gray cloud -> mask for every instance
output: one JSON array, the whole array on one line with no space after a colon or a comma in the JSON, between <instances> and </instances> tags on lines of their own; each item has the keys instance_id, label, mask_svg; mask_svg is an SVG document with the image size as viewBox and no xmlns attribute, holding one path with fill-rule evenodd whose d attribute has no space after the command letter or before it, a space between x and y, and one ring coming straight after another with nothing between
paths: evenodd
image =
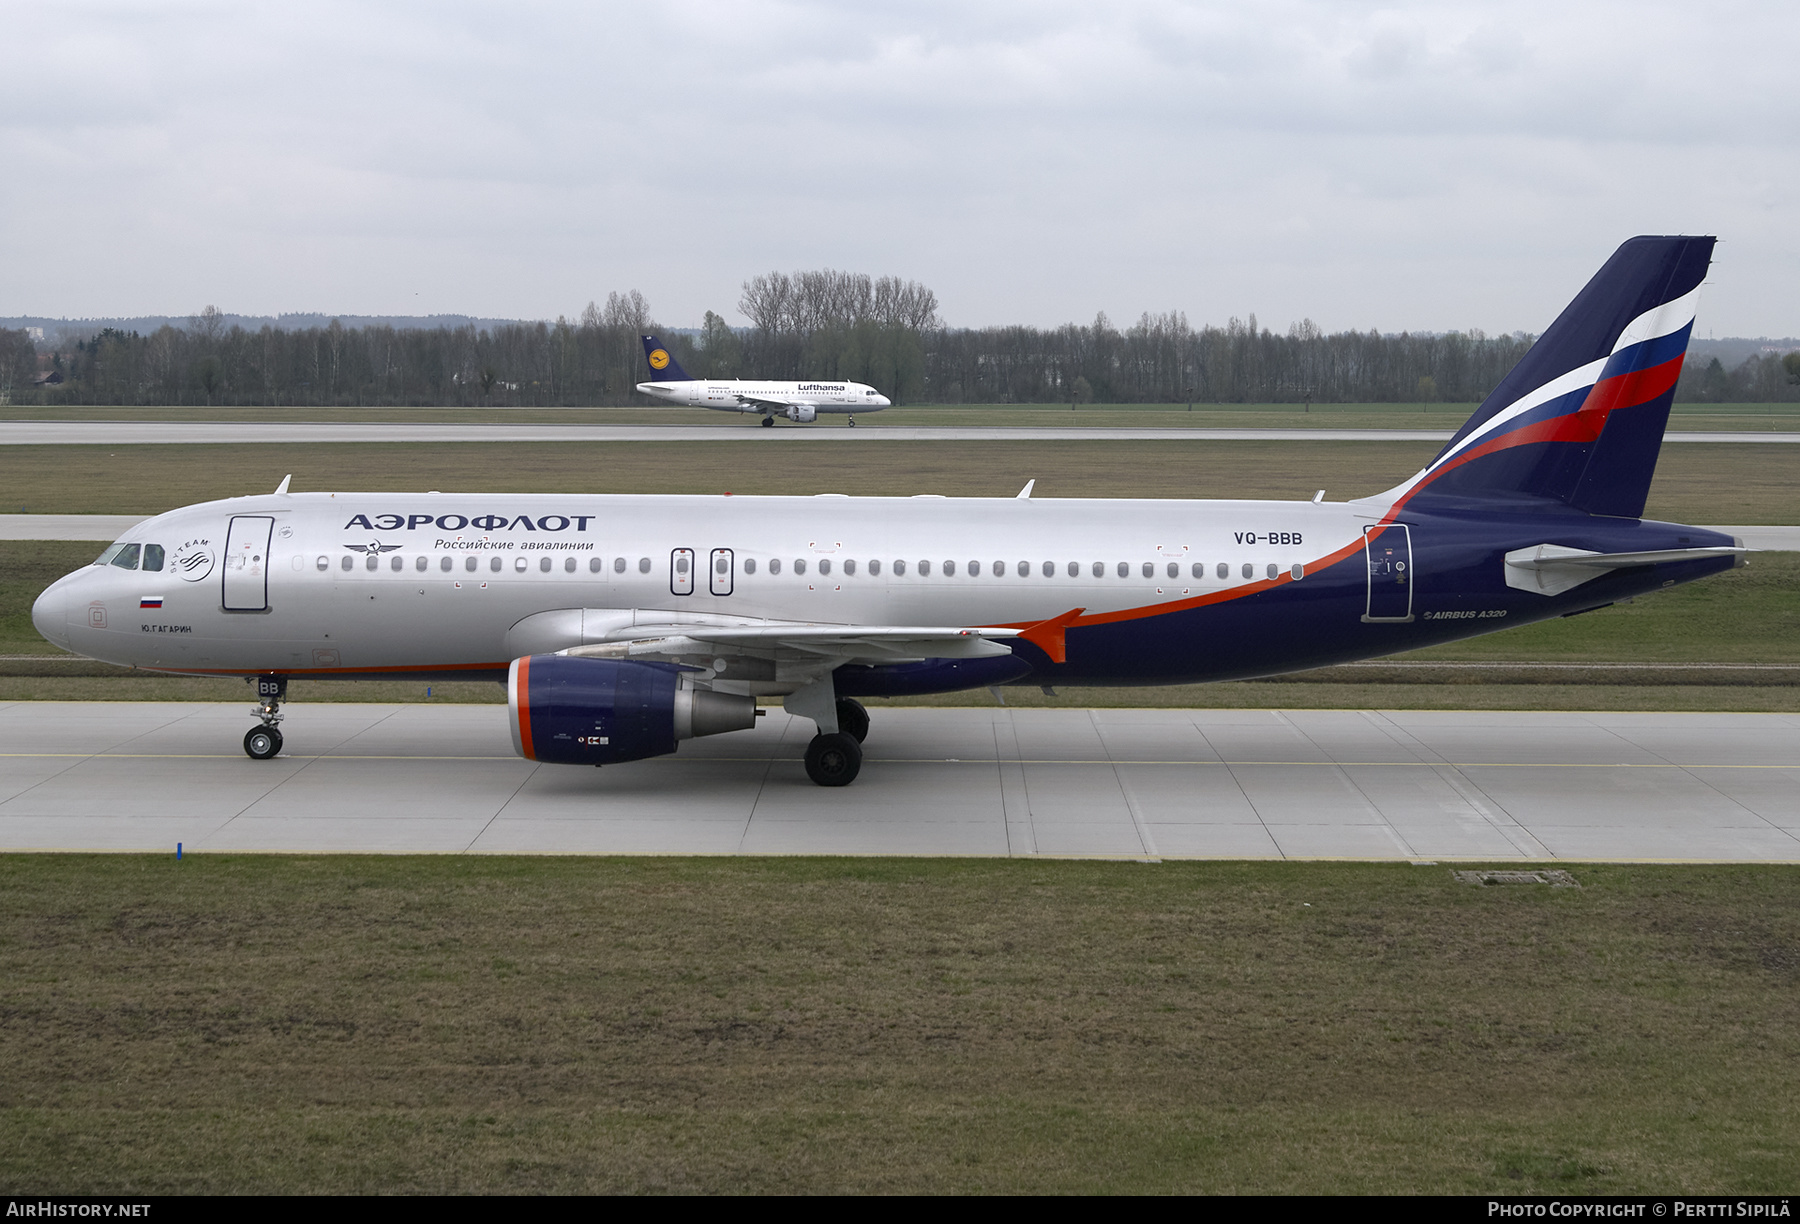
<instances>
[{"instance_id":1,"label":"gray cloud","mask_svg":"<svg viewBox=\"0 0 1800 1224\"><path fill-rule=\"evenodd\" d=\"M708 308L732 314L742 279L766 269L829 265L919 278L934 286L952 323L1051 322L1177 308L1209 321L1253 310L1277 327L1307 314L1326 326L1540 328L1617 242L1635 232L1714 232L1724 238L1700 326L1722 333L1794 333L1800 96L1786 49L1800 44L1800 13L1783 4L1290 4L921 4L872 12L854 4L476 5L62 5L8 15L21 56L0 86L1 314L300 309L541 316L572 312L613 288L640 287L665 323L692 323Z\"/></svg>"}]
</instances>

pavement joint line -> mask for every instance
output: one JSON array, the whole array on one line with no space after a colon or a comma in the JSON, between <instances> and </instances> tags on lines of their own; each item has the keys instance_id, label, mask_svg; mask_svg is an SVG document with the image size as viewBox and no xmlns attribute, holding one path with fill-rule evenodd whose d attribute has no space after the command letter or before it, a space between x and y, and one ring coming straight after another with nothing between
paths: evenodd
<instances>
[{"instance_id":1,"label":"pavement joint line","mask_svg":"<svg viewBox=\"0 0 1800 1224\"><path fill-rule=\"evenodd\" d=\"M1146 862L1141 854L1105 852L1041 852L1027 857L994 852L918 852L896 851L871 854L839 851L767 851L751 854L729 851L690 851L673 853L660 850L613 849L598 851L540 850L523 849L481 853L490 857L537 858L559 857L620 858L756 858L993 859ZM1575 858L1493 855L1471 856L1439 855L1428 865L1506 863L1515 866L1534 863L1553 863L1576 867L1604 864L1778 866L1800 861L1800 857L1747 860L1740 858L1684 858L1637 856L1590 856ZM191 850L186 856L230 857L462 857L466 851L419 851L395 852L360 849L315 849ZM1230 859L1204 855L1165 854L1153 861L1219 863L1280 861L1306 863L1387 863L1421 865L1405 856L1245 855ZM76 845L7 850L5 856L69 854L137 855L144 857L163 857L167 852Z\"/></svg>"},{"instance_id":2,"label":"pavement joint line","mask_svg":"<svg viewBox=\"0 0 1800 1224\"><path fill-rule=\"evenodd\" d=\"M755 820L756 812L768 790L771 775L777 758L771 753L757 782L756 793L744 818L742 827L739 833L736 852L742 854ZM790 716L781 727L776 744L777 750L786 743L788 734L800 720Z\"/></svg>"},{"instance_id":3,"label":"pavement joint line","mask_svg":"<svg viewBox=\"0 0 1800 1224\"><path fill-rule=\"evenodd\" d=\"M477 844L501 818L542 766L540 762L533 762L534 767L526 771L505 801L495 809L479 830L464 847L462 853L466 854L473 853Z\"/></svg>"},{"instance_id":4,"label":"pavement joint line","mask_svg":"<svg viewBox=\"0 0 1800 1224\"><path fill-rule=\"evenodd\" d=\"M1125 804L1141 848L1148 861L1157 861L1160 857L1144 816L1124 777L1120 774L1117 761L1113 758L1107 743L1104 730L1099 721L1097 711L1090 709L1088 715L1098 743L1107 753L1107 764L1111 766L1115 783Z\"/></svg>"},{"instance_id":5,"label":"pavement joint line","mask_svg":"<svg viewBox=\"0 0 1800 1224\"><path fill-rule=\"evenodd\" d=\"M1022 758L999 763L1027 765L1071 765L1221 767L1434 768L1441 764L1462 770L1466 768L1736 770L1800 770L1800 759L1793 764L1765 764L1642 762L1465 762L1397 761L1168 760L1048 759ZM330 754L304 755L283 753L277 760L295 761L520 761L516 756L363 754ZM235 760L240 754L112 753L28 753L4 752L0 759L182 759ZM889 758L869 755L867 762L887 764L958 764L987 767L996 764L996 758ZM761 763L771 761L799 761L804 757L756 756L752 757L683 757L682 764Z\"/></svg>"},{"instance_id":6,"label":"pavement joint line","mask_svg":"<svg viewBox=\"0 0 1800 1224\"><path fill-rule=\"evenodd\" d=\"M1793 829L1784 827L1774 820L1748 806L1740 799L1721 790L1718 786L1697 774L1695 770L1682 767L1684 772L1694 776L1694 782L1710 791L1721 801L1735 807L1746 816L1762 825L1771 832L1796 840L1800 840ZM1621 741L1641 750L1648 752L1666 764L1676 765L1666 754L1632 740L1624 729L1615 725L1602 726L1605 731Z\"/></svg>"},{"instance_id":7,"label":"pavement joint line","mask_svg":"<svg viewBox=\"0 0 1800 1224\"><path fill-rule=\"evenodd\" d=\"M1521 670L1525 669L1593 671L1597 670L1720 671L1731 670L1754 671L1800 672L1800 664L1674 663L1652 661L1634 662L1597 662L1587 663L1532 661L1389 661L1376 659L1325 665L1326 668L1356 668L1409 670L1456 669ZM101 661L73 654L0 654L0 662L52 662L78 664L92 664ZM111 665L124 671L141 671L158 678L192 676L199 678L231 679L235 677L204 673L188 673L147 668L131 668L120 665ZM433 704L464 704L442 702Z\"/></svg>"}]
</instances>

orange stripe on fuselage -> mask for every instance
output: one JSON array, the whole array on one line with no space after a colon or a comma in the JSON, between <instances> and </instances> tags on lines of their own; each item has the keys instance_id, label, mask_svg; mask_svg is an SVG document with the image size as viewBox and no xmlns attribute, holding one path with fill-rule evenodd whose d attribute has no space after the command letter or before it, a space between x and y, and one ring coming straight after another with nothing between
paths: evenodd
<instances>
[{"instance_id":1,"label":"orange stripe on fuselage","mask_svg":"<svg viewBox=\"0 0 1800 1224\"><path fill-rule=\"evenodd\" d=\"M1064 623L1063 630L1142 619L1224 603L1275 589L1295 581L1290 570L1271 580L1265 579L1227 590L1158 604L1078 617ZM1328 568L1363 548L1363 542L1359 539L1302 566L1306 572ZM1029 629L1048 622L1009 622L991 627Z\"/></svg>"}]
</instances>

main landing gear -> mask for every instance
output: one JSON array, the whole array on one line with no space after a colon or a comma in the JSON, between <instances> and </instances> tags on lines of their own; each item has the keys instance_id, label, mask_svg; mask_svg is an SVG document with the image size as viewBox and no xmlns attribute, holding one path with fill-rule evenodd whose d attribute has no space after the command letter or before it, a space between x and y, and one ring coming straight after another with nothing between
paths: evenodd
<instances>
[{"instance_id":1,"label":"main landing gear","mask_svg":"<svg viewBox=\"0 0 1800 1224\"><path fill-rule=\"evenodd\" d=\"M277 725L282 719L279 709L281 701L285 699L288 678L279 674L255 677L260 704L250 712L261 720L261 724L246 733L243 742L245 753L255 760L270 760L282 751L283 738Z\"/></svg>"},{"instance_id":2,"label":"main landing gear","mask_svg":"<svg viewBox=\"0 0 1800 1224\"><path fill-rule=\"evenodd\" d=\"M840 730L833 733L822 733L815 736L805 752L804 762L808 776L817 785L831 787L847 785L857 777L862 763L862 744L869 730L870 721L866 709L853 699L844 698L836 700L836 710Z\"/></svg>"},{"instance_id":3,"label":"main landing gear","mask_svg":"<svg viewBox=\"0 0 1800 1224\"><path fill-rule=\"evenodd\" d=\"M761 426L765 428L772 428L775 423L772 415L765 415L761 421Z\"/></svg>"}]
</instances>

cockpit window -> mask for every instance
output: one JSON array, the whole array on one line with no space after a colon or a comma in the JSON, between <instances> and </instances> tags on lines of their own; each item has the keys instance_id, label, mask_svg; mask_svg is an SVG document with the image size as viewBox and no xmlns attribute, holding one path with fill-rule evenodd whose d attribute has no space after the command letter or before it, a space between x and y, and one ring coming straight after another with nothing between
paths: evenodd
<instances>
[{"instance_id":1,"label":"cockpit window","mask_svg":"<svg viewBox=\"0 0 1800 1224\"><path fill-rule=\"evenodd\" d=\"M115 543L108 546L93 563L96 567L110 564L127 546L119 543Z\"/></svg>"},{"instance_id":2,"label":"cockpit window","mask_svg":"<svg viewBox=\"0 0 1800 1224\"><path fill-rule=\"evenodd\" d=\"M164 546L153 544L148 544L144 546L142 557L142 569L146 571L159 572L164 569Z\"/></svg>"},{"instance_id":3,"label":"cockpit window","mask_svg":"<svg viewBox=\"0 0 1800 1224\"><path fill-rule=\"evenodd\" d=\"M138 568L142 546L135 543L122 545L119 552L112 559L110 564L121 569L134 570Z\"/></svg>"}]
</instances>

